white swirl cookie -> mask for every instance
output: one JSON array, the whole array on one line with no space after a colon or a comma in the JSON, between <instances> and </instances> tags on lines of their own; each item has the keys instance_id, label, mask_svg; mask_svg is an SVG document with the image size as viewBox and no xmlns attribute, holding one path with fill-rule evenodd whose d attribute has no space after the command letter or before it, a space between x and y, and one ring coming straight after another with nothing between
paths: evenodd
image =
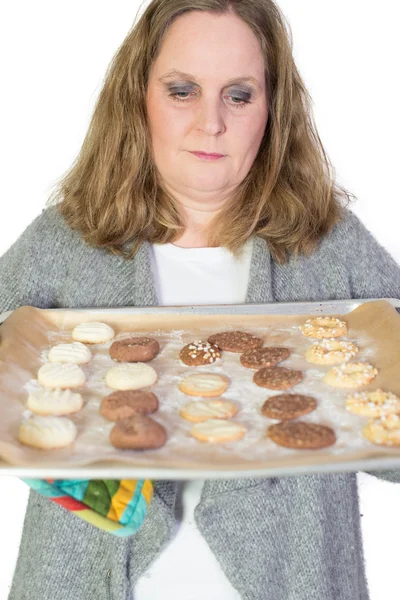
<instances>
[{"instance_id":1,"label":"white swirl cookie","mask_svg":"<svg viewBox=\"0 0 400 600\"><path fill-rule=\"evenodd\" d=\"M58 388L64 389L77 388L85 384L86 377L82 369L78 365L69 363L46 363L38 370L38 381L43 387L55 389Z\"/></svg>"},{"instance_id":2,"label":"white swirl cookie","mask_svg":"<svg viewBox=\"0 0 400 600\"><path fill-rule=\"evenodd\" d=\"M367 426L363 430L363 434L366 439L375 444L389 446L400 446L400 416L397 414L391 414L389 415L383 416L379 419L370 420Z\"/></svg>"},{"instance_id":3,"label":"white swirl cookie","mask_svg":"<svg viewBox=\"0 0 400 600\"><path fill-rule=\"evenodd\" d=\"M69 445L77 438L77 429L74 423L69 419L65 417L49 416L38 416L34 415L21 424L19 429L18 438L21 443L39 449L52 449L61 448Z\"/></svg>"},{"instance_id":4,"label":"white swirl cookie","mask_svg":"<svg viewBox=\"0 0 400 600\"><path fill-rule=\"evenodd\" d=\"M359 363L344 363L337 367L332 367L325 375L323 379L324 382L334 387L345 388L355 388L367 385L375 378L378 373L378 370L370 364L358 362Z\"/></svg>"},{"instance_id":5,"label":"white swirl cookie","mask_svg":"<svg viewBox=\"0 0 400 600\"><path fill-rule=\"evenodd\" d=\"M305 357L308 362L315 364L337 364L348 361L359 352L359 348L354 343L345 341L341 341L333 338L334 339L324 339L320 342L316 342L309 346L305 354Z\"/></svg>"},{"instance_id":6,"label":"white swirl cookie","mask_svg":"<svg viewBox=\"0 0 400 600\"><path fill-rule=\"evenodd\" d=\"M58 363L86 364L91 360L92 354L88 347L80 342L75 342L71 343L63 343L52 347L49 352L48 358L49 362Z\"/></svg>"},{"instance_id":7,"label":"white swirl cookie","mask_svg":"<svg viewBox=\"0 0 400 600\"><path fill-rule=\"evenodd\" d=\"M83 401L82 397L79 393L75 393L68 389L63 390L59 389L51 390L47 389L43 389L29 395L26 404L27 409L39 415L45 416L50 415L58 416L70 414L77 412L83 407Z\"/></svg>"},{"instance_id":8,"label":"white swirl cookie","mask_svg":"<svg viewBox=\"0 0 400 600\"><path fill-rule=\"evenodd\" d=\"M355 414L372 418L376 418L396 413L400 413L400 399L394 394L390 392L384 392L382 389L378 389L371 392L355 392L347 397L345 406L348 412Z\"/></svg>"},{"instance_id":9,"label":"white swirl cookie","mask_svg":"<svg viewBox=\"0 0 400 600\"><path fill-rule=\"evenodd\" d=\"M191 396L212 397L219 396L227 390L229 386L229 382L228 378L222 375L210 373L197 373L188 376L182 380L178 388L184 393Z\"/></svg>"},{"instance_id":10,"label":"white swirl cookie","mask_svg":"<svg viewBox=\"0 0 400 600\"><path fill-rule=\"evenodd\" d=\"M180 416L191 422L202 422L211 419L228 419L236 415L238 411L237 407L233 402L221 400L212 399L208 400L201 400L188 403L180 410Z\"/></svg>"},{"instance_id":11,"label":"white swirl cookie","mask_svg":"<svg viewBox=\"0 0 400 600\"><path fill-rule=\"evenodd\" d=\"M106 374L105 380L107 385L112 388L118 390L134 390L144 388L152 385L158 380L157 372L150 365L143 363L123 363L109 369Z\"/></svg>"},{"instance_id":12,"label":"white swirl cookie","mask_svg":"<svg viewBox=\"0 0 400 600\"><path fill-rule=\"evenodd\" d=\"M212 443L220 443L238 440L242 439L246 433L247 429L242 424L235 422L216 419L211 419L204 422L198 423L191 428L191 435L200 441Z\"/></svg>"},{"instance_id":13,"label":"white swirl cookie","mask_svg":"<svg viewBox=\"0 0 400 600\"><path fill-rule=\"evenodd\" d=\"M115 332L110 326L104 323L95 321L91 322L87 322L81 323L74 328L72 332L72 338L77 341L94 344L103 343L109 341L115 337Z\"/></svg>"},{"instance_id":14,"label":"white swirl cookie","mask_svg":"<svg viewBox=\"0 0 400 600\"><path fill-rule=\"evenodd\" d=\"M341 337L347 334L347 324L337 318L326 316L328 317L317 317L308 319L300 328L303 334L308 337L315 338L334 338Z\"/></svg>"}]
</instances>

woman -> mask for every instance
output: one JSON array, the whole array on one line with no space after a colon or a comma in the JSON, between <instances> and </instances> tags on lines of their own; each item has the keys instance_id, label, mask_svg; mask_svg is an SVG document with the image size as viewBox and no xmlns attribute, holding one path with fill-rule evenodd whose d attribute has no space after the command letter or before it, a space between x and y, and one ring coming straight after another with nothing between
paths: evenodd
<instances>
[{"instance_id":1,"label":"woman","mask_svg":"<svg viewBox=\"0 0 400 600\"><path fill-rule=\"evenodd\" d=\"M84 307L231 302L269 302L400 296L400 269L355 217L343 207L347 194L333 182L328 161L311 118L309 97L294 63L283 17L272 0L153 0L120 48L110 68L78 160L63 181L53 201L61 202L41 213L0 261L0 307L3 312L26 303L40 307ZM194 568L207 577L210 561L217 559L224 587L216 597L258 600L367 600L368 594L363 562L356 473L317 476L204 482L195 515L197 526L209 548L208 565L196 562L197 547L185 548L193 557ZM120 600L152 598L163 580L145 581L151 563L158 557L175 567L170 542L174 535L178 486L175 481L157 482L148 514L137 534L127 539L114 539L31 491L10 600ZM223 155L213 161L197 156L193 150ZM378 473L383 478L398 482L398 471ZM178 579L175 598L180 598Z\"/></svg>"}]
</instances>

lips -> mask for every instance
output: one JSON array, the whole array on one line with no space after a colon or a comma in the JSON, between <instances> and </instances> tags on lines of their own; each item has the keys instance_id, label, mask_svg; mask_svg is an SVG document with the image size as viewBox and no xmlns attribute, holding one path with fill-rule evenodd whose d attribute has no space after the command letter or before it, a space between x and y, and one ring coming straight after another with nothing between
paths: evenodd
<instances>
[{"instance_id":1,"label":"lips","mask_svg":"<svg viewBox=\"0 0 400 600\"><path fill-rule=\"evenodd\" d=\"M200 151L191 151L191 153L192 153L204 156L209 157L219 158L224 156L223 154L213 153L207 153Z\"/></svg>"}]
</instances>

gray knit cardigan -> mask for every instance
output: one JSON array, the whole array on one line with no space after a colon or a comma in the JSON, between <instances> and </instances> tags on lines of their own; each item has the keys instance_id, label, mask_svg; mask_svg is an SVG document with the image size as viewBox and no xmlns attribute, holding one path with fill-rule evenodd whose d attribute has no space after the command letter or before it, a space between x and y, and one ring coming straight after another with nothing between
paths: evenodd
<instances>
[{"instance_id":1,"label":"gray knit cardigan","mask_svg":"<svg viewBox=\"0 0 400 600\"><path fill-rule=\"evenodd\" d=\"M244 600L368 600L363 555L356 473L205 482L195 516L197 525L228 578ZM122 540L99 530L34 492L30 494L18 559L9 600L130 600L136 581L174 535L177 483L173 481L156 482L155 492L144 523L136 535ZM143 244L135 258L129 261L104 250L90 247L67 224L53 206L43 211L0 260L0 311L12 310L24 304L44 308L112 307L157 305L157 298L151 273L148 244ZM264 240L255 238L246 303L253 303L383 297L400 297L400 268L352 213L347 210L345 219L326 236L312 256L295 258L281 267L273 261ZM400 471L378 471L375 475L391 481L400 482Z\"/></svg>"}]
</instances>

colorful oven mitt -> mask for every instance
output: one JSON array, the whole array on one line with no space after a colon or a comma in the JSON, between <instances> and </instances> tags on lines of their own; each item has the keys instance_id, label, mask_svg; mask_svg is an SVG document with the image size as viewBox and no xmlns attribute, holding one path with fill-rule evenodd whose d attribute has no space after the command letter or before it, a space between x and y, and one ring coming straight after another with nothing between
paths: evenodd
<instances>
[{"instance_id":1,"label":"colorful oven mitt","mask_svg":"<svg viewBox=\"0 0 400 600\"><path fill-rule=\"evenodd\" d=\"M139 529L143 522L153 494L153 482L149 480L81 480L28 479L22 478L33 490L55 502L89 523L108 533L121 537L127 537L134 534Z\"/></svg>"}]
</instances>

